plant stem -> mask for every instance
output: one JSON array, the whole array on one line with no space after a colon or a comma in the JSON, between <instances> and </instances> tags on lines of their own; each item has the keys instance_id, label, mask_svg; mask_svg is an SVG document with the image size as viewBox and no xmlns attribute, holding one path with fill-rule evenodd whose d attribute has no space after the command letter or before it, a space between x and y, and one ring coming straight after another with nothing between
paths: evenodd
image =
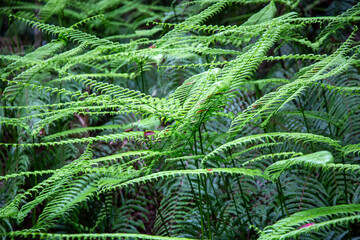
<instances>
[{"instance_id":1,"label":"plant stem","mask_svg":"<svg viewBox=\"0 0 360 240\"><path fill-rule=\"evenodd\" d=\"M201 225L202 239L204 239L204 223L202 209L201 197L199 195L200 200L197 199L194 188L190 179L189 175L186 175L188 179L192 193L194 197L195 202L200 214L201 220ZM182 160L180 161L184 169L186 169L186 167Z\"/></svg>"},{"instance_id":2,"label":"plant stem","mask_svg":"<svg viewBox=\"0 0 360 240\"><path fill-rule=\"evenodd\" d=\"M174 0L171 5L173 9L175 18L176 19L176 23L178 23L179 22L175 8L175 4L176 0Z\"/></svg>"},{"instance_id":3,"label":"plant stem","mask_svg":"<svg viewBox=\"0 0 360 240\"><path fill-rule=\"evenodd\" d=\"M307 132L308 133L310 133L310 130L307 119L305 115L304 110L301 99L298 97L297 96L300 107L301 111L304 121Z\"/></svg>"},{"instance_id":4,"label":"plant stem","mask_svg":"<svg viewBox=\"0 0 360 240\"><path fill-rule=\"evenodd\" d=\"M201 185L204 185L205 197L207 208L206 206L207 214L208 224L209 238L211 238L211 232L210 221L209 206L207 194L207 190L205 185L202 180L203 180L202 177L197 176L198 184L198 189L200 202L202 201L201 196ZM197 155L197 150L196 137L196 133L195 131L194 138L194 143L195 151L195 155ZM199 163L197 159L196 162L197 168L199 168Z\"/></svg>"},{"instance_id":5,"label":"plant stem","mask_svg":"<svg viewBox=\"0 0 360 240\"><path fill-rule=\"evenodd\" d=\"M324 100L324 103L327 114L329 115L329 109L327 103L325 91L324 87L322 87L322 96ZM329 121L328 123L328 127L330 135L332 135L332 131L331 126Z\"/></svg>"},{"instance_id":6,"label":"plant stem","mask_svg":"<svg viewBox=\"0 0 360 240\"><path fill-rule=\"evenodd\" d=\"M281 207L282 217L286 216L285 215L282 201L280 188L278 184L278 182L276 182L276 186L278 193L280 205Z\"/></svg>"},{"instance_id":7,"label":"plant stem","mask_svg":"<svg viewBox=\"0 0 360 240\"><path fill-rule=\"evenodd\" d=\"M209 231L209 238L212 239L211 226L209 210L209 205L213 217L215 217L215 213L211 203L209 199L209 196L207 190L207 176L205 175L201 175L201 179L203 182L205 194L205 196L207 204L208 225ZM198 129L200 142L201 154L204 155L203 142L202 143L201 127L200 129L201 124L200 123ZM199 164L197 159L197 164L199 169ZM203 178L205 179L202 179Z\"/></svg>"},{"instance_id":8,"label":"plant stem","mask_svg":"<svg viewBox=\"0 0 360 240\"><path fill-rule=\"evenodd\" d=\"M345 191L345 199L347 205L349 203L348 198L347 182L346 173L344 169L343 172L344 183ZM324 101L324 105L327 113L329 116L329 109L327 103L325 91L324 87L322 87L322 96ZM330 135L332 135L332 130L330 124L330 122L328 122L328 127ZM345 164L345 161L343 156L342 159L342 163Z\"/></svg>"},{"instance_id":9,"label":"plant stem","mask_svg":"<svg viewBox=\"0 0 360 240\"><path fill-rule=\"evenodd\" d=\"M346 204L349 204L348 194L347 183L346 172L344 168L343 173L344 182L345 198ZM324 102L325 108L328 115L329 115L330 112L328 106L325 91L324 86L322 86L322 95ZM330 127L330 122L328 122L328 127L330 135L334 135L332 133L331 125ZM343 156L342 159L342 164L345 164L345 160ZM351 236L350 230L350 226L349 229L349 236Z\"/></svg>"},{"instance_id":10,"label":"plant stem","mask_svg":"<svg viewBox=\"0 0 360 240\"><path fill-rule=\"evenodd\" d=\"M236 176L239 188L241 195L243 201L247 216L248 216L248 220L250 225L253 225L251 217L249 211L246 199L241 186L240 180L238 176ZM236 166L233 158L231 158L231 161L234 168L236 168Z\"/></svg>"},{"instance_id":11,"label":"plant stem","mask_svg":"<svg viewBox=\"0 0 360 240\"><path fill-rule=\"evenodd\" d=\"M344 180L345 194L346 205L347 204L349 204L348 193L347 186L347 182L345 168L343 171ZM343 156L342 159L342 164L345 164L345 161Z\"/></svg>"},{"instance_id":12,"label":"plant stem","mask_svg":"<svg viewBox=\"0 0 360 240\"><path fill-rule=\"evenodd\" d=\"M62 102L61 95L60 93L59 95L59 103L61 103ZM62 80L60 83L59 89L62 89Z\"/></svg>"},{"instance_id":13,"label":"plant stem","mask_svg":"<svg viewBox=\"0 0 360 240\"><path fill-rule=\"evenodd\" d=\"M162 222L164 226L166 232L169 237L171 237L167 227L165 221L159 208L159 206L156 201L154 194L152 190L152 187L151 189L148 182L146 182L146 184L153 199L154 204L157 211L158 212Z\"/></svg>"},{"instance_id":14,"label":"plant stem","mask_svg":"<svg viewBox=\"0 0 360 240\"><path fill-rule=\"evenodd\" d=\"M34 165L34 171L36 171L37 170L36 157L35 147L33 147L32 152L33 161ZM36 223L36 206L34 206L33 210L32 219L32 223L34 227ZM35 173L34 178L35 183L34 186L38 185L37 184L37 176ZM32 142L34 145L35 141L35 137L33 134L32 138ZM37 197L37 193L35 191L34 195L35 195L34 197L36 198Z\"/></svg>"},{"instance_id":15,"label":"plant stem","mask_svg":"<svg viewBox=\"0 0 360 240\"><path fill-rule=\"evenodd\" d=\"M204 224L202 208L202 204L200 196L199 197L200 199L198 200L196 193L195 195L195 190L191 180L189 176L190 175L186 175L187 178L190 185L191 191L193 195L195 203L197 207L200 214L201 226L201 238L204 239ZM184 149L187 144L190 143L190 140L193 136L195 141L195 136L196 132L193 132L191 136L186 143L183 148ZM186 170L186 167L183 161L181 159L180 162L184 170ZM196 149L196 141L195 144L195 151ZM190 146L192 147L191 143Z\"/></svg>"},{"instance_id":16,"label":"plant stem","mask_svg":"<svg viewBox=\"0 0 360 240\"><path fill-rule=\"evenodd\" d=\"M221 176L226 186L225 189L227 193L228 197L233 199L234 204L236 212L241 223L240 216L240 215L237 205L235 198L233 194L233 191L231 185L229 183L229 176L227 175L226 182L223 176L222 174ZM230 188L230 192L229 193L228 187ZM231 197L230 195L231 192Z\"/></svg>"},{"instance_id":17,"label":"plant stem","mask_svg":"<svg viewBox=\"0 0 360 240\"><path fill-rule=\"evenodd\" d=\"M344 168L343 173L344 178L345 192L345 198L346 204L349 204L348 195L347 184L346 173ZM349 232L348 236L349 240L351 240L352 236L351 237L351 232L350 223L348 223L348 232ZM342 159L342 164L345 164L345 161L343 156Z\"/></svg>"},{"instance_id":18,"label":"plant stem","mask_svg":"<svg viewBox=\"0 0 360 240\"><path fill-rule=\"evenodd\" d=\"M279 187L278 189L281 199L282 197L282 202L284 206L287 217L289 217L290 216L286 205L285 198L283 192L282 186L279 178L277 182L277 183Z\"/></svg>"},{"instance_id":19,"label":"plant stem","mask_svg":"<svg viewBox=\"0 0 360 240\"><path fill-rule=\"evenodd\" d=\"M143 62L141 62L140 65L141 77L142 89L141 89L143 93L147 93L145 91L145 83L143 69Z\"/></svg>"}]
</instances>

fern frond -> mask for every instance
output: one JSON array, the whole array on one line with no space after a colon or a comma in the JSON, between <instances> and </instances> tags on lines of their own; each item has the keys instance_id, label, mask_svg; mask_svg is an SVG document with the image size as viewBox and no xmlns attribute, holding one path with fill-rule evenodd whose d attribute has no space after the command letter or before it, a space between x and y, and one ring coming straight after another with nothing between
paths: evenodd
<instances>
[{"instance_id":1,"label":"fern frond","mask_svg":"<svg viewBox=\"0 0 360 240\"><path fill-rule=\"evenodd\" d=\"M352 145L348 145L343 147L342 151L344 154L345 155L354 154L354 155L359 153L360 151L360 144L354 144Z\"/></svg>"},{"instance_id":2,"label":"fern frond","mask_svg":"<svg viewBox=\"0 0 360 240\"><path fill-rule=\"evenodd\" d=\"M69 139L60 141L52 142L27 143L0 143L0 145L9 146L17 146L30 147L51 146L80 143L89 143L98 141L102 141L107 142L119 140L124 140L125 138L130 139L138 139L143 138L144 134L144 132L125 132L123 133L115 134L103 135L105 136L88 137L77 139Z\"/></svg>"},{"instance_id":3,"label":"fern frond","mask_svg":"<svg viewBox=\"0 0 360 240\"><path fill-rule=\"evenodd\" d=\"M283 172L288 169L292 166L296 164L301 164L310 167L314 166L317 167L321 166L325 167L328 164L333 162L333 157L331 153L327 151L321 151L315 153L303 155L303 156L292 158L285 160L278 161L269 166L265 171L264 174L268 175L271 179L275 180L279 178L282 172Z\"/></svg>"},{"instance_id":4,"label":"fern frond","mask_svg":"<svg viewBox=\"0 0 360 240\"><path fill-rule=\"evenodd\" d=\"M41 140L45 141L49 141L57 138L68 137L66 136L82 133L90 131L105 130L125 129L129 127L128 126L110 125L104 125L102 126L92 127L82 128L78 128L69 130L46 136Z\"/></svg>"},{"instance_id":5,"label":"fern frond","mask_svg":"<svg viewBox=\"0 0 360 240\"><path fill-rule=\"evenodd\" d=\"M253 177L258 176L262 177L263 175L260 170L247 169L239 168L215 168L211 169L203 169L187 170L167 171L156 173L141 177L122 183L117 179L113 179L112 177L106 178L99 181L99 186L103 187L99 192L104 192L109 191L114 189L123 188L128 186L147 182L151 182L152 180L156 180L160 178L170 177L174 177L180 175L193 175L208 174L217 173L221 174L224 173L228 173L232 175L235 174L239 174Z\"/></svg>"},{"instance_id":6,"label":"fern frond","mask_svg":"<svg viewBox=\"0 0 360 240\"><path fill-rule=\"evenodd\" d=\"M94 47L104 45L112 45L116 46L119 45L109 40L103 39L101 39L93 35L85 33L76 29L70 28L61 27L43 23L38 22L17 16L18 15L9 14L8 16L15 19L23 22L29 25L29 26L38 28L39 30L52 35L57 35L62 38L66 40L70 40Z\"/></svg>"},{"instance_id":7,"label":"fern frond","mask_svg":"<svg viewBox=\"0 0 360 240\"><path fill-rule=\"evenodd\" d=\"M333 226L344 225L350 222L360 221L360 215L350 216L346 215L352 215L360 211L360 204L350 204L346 205L340 205L328 207L317 208L309 210L296 213L287 218L282 219L273 225L268 227L264 229L259 239L261 240L266 239L286 239L291 237L295 237L303 233L309 233L312 231L318 231L325 227L329 227ZM331 220L324 220L323 221L324 217L331 217L336 218ZM300 228L303 223L304 227ZM304 224L310 224L307 226Z\"/></svg>"},{"instance_id":8,"label":"fern frond","mask_svg":"<svg viewBox=\"0 0 360 240\"><path fill-rule=\"evenodd\" d=\"M328 144L330 146L334 147L339 150L340 146L339 141L334 140L330 138L319 135L312 134L308 133L288 133L275 132L271 133L268 133L256 135L252 135L236 139L220 146L216 149L207 155L202 161L202 163L206 162L211 158L220 153L226 150L235 146L244 146L248 144L259 144L259 143L263 144L281 141L292 140L296 142L301 142L305 143L307 142Z\"/></svg>"}]
</instances>

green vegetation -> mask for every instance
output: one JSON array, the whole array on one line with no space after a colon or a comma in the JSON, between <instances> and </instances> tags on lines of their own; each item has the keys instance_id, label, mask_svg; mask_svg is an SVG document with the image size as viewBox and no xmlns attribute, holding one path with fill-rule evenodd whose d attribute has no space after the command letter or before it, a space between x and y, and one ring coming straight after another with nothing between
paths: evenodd
<instances>
[{"instance_id":1,"label":"green vegetation","mask_svg":"<svg viewBox=\"0 0 360 240\"><path fill-rule=\"evenodd\" d=\"M360 201L360 72L360 32L358 28L360 17L360 3L355 0L312 1L308 0L208 0L194 1L96 0L55 0L23 1L3 0L0 9L1 52L0 61L0 235L3 239L229 239L360 239Z\"/></svg>"}]
</instances>

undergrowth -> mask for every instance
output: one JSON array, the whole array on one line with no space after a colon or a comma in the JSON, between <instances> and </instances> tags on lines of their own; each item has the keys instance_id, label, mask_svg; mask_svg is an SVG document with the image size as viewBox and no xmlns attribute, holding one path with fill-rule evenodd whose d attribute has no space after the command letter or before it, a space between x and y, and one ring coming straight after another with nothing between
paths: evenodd
<instances>
[{"instance_id":1,"label":"undergrowth","mask_svg":"<svg viewBox=\"0 0 360 240\"><path fill-rule=\"evenodd\" d=\"M360 202L359 167L360 137L359 36L360 4L355 1L332 1L328 6L316 7L321 1L280 0L276 1L254 0L151 1L131 0L73 0L7 1L1 7L1 22L0 89L1 93L0 112L0 235L5 239L289 239L359 239Z\"/></svg>"}]
</instances>

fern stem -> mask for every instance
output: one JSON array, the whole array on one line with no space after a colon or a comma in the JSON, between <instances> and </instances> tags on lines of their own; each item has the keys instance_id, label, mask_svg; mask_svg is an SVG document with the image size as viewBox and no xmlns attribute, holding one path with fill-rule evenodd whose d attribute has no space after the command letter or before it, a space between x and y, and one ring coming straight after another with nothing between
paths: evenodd
<instances>
[{"instance_id":1,"label":"fern stem","mask_svg":"<svg viewBox=\"0 0 360 240\"><path fill-rule=\"evenodd\" d=\"M202 239L204 239L204 223L201 202L201 198L199 195L200 201L196 196L195 191L191 180L190 179L189 175L186 175L189 182L192 193L194 197L195 203L199 211L201 220L201 225ZM182 160L180 161L184 169L186 169L186 167Z\"/></svg>"},{"instance_id":2,"label":"fern stem","mask_svg":"<svg viewBox=\"0 0 360 240\"><path fill-rule=\"evenodd\" d=\"M347 185L347 181L345 169L344 167L343 174L344 180L345 196L346 204L349 204L348 193ZM342 164L345 165L345 161L343 156L342 159Z\"/></svg>"},{"instance_id":3,"label":"fern stem","mask_svg":"<svg viewBox=\"0 0 360 240\"><path fill-rule=\"evenodd\" d=\"M7 115L7 107L6 109L7 104L6 101L7 103L6 98L4 98L4 107L5 105L4 112L4 116L6 119Z\"/></svg>"},{"instance_id":4,"label":"fern stem","mask_svg":"<svg viewBox=\"0 0 360 240\"><path fill-rule=\"evenodd\" d=\"M32 155L34 166L34 170L37 170L36 157L35 147L33 147L32 150ZM36 223L36 206L34 206L32 216L32 223L34 227ZM34 186L38 185L37 184L37 175L35 175L34 178ZM32 139L33 145L35 142L35 137L33 134ZM35 195L34 197L36 198L37 197L37 193L35 191L34 195Z\"/></svg>"},{"instance_id":5,"label":"fern stem","mask_svg":"<svg viewBox=\"0 0 360 240\"><path fill-rule=\"evenodd\" d=\"M174 14L176 21L177 24L179 22L177 14L175 8L175 4L176 0L174 0L171 4Z\"/></svg>"},{"instance_id":6,"label":"fern stem","mask_svg":"<svg viewBox=\"0 0 360 240\"><path fill-rule=\"evenodd\" d=\"M154 203L156 209L159 214L159 215L164 226L166 232L169 237L171 237L167 227L165 221L157 203L153 192L151 187L150 187L148 182L146 182L146 184L148 188Z\"/></svg>"},{"instance_id":7,"label":"fern stem","mask_svg":"<svg viewBox=\"0 0 360 240\"><path fill-rule=\"evenodd\" d=\"M282 216L283 218L285 215L283 205L281 196L280 192L280 188L278 184L278 182L276 182L276 186L278 193L279 200L281 208Z\"/></svg>"},{"instance_id":8,"label":"fern stem","mask_svg":"<svg viewBox=\"0 0 360 240\"><path fill-rule=\"evenodd\" d=\"M144 94L145 92L145 86L144 79L143 68L143 64L141 61L140 66L141 80L142 85L142 89L141 89Z\"/></svg>"},{"instance_id":9,"label":"fern stem","mask_svg":"<svg viewBox=\"0 0 360 240\"><path fill-rule=\"evenodd\" d=\"M204 154L203 144L202 141L202 137L201 133L200 124L198 130L199 134L199 138L200 142L201 153Z\"/></svg>"},{"instance_id":10,"label":"fern stem","mask_svg":"<svg viewBox=\"0 0 360 240\"><path fill-rule=\"evenodd\" d=\"M62 20L63 12L62 10L61 14L58 14L58 23L61 28L63 24L62 25Z\"/></svg>"},{"instance_id":11,"label":"fern stem","mask_svg":"<svg viewBox=\"0 0 360 240\"><path fill-rule=\"evenodd\" d=\"M329 110L326 98L324 86L321 87L322 91L322 96L324 101L324 105L327 113L329 116ZM333 135L332 132L331 126L329 121L328 123L328 127L330 135Z\"/></svg>"},{"instance_id":12,"label":"fern stem","mask_svg":"<svg viewBox=\"0 0 360 240\"><path fill-rule=\"evenodd\" d=\"M347 181L346 176L346 172L344 168L343 171L344 182L345 192L345 196L346 204L349 204L348 196ZM351 232L350 223L348 223L348 236L349 240L351 240L352 236L351 237ZM342 164L345 164L345 161L343 156L342 159Z\"/></svg>"},{"instance_id":13,"label":"fern stem","mask_svg":"<svg viewBox=\"0 0 360 240\"><path fill-rule=\"evenodd\" d=\"M344 182L345 194L345 198L346 204L349 204L348 194L347 183L346 172L344 168L343 173ZM324 86L322 86L322 96L324 101L324 105L327 113L329 115L330 112L329 109L327 102ZM331 127L330 122L328 122L328 127L330 135L333 135ZM345 161L343 156L342 159L342 164L345 164ZM350 228L349 230L349 235L350 233Z\"/></svg>"},{"instance_id":14,"label":"fern stem","mask_svg":"<svg viewBox=\"0 0 360 240\"><path fill-rule=\"evenodd\" d=\"M234 196L232 188L230 184L228 184L229 180L229 176L227 174L227 183L225 188L229 198L230 198L230 195L228 190L227 187L231 188L230 189L231 196L233 200L235 208L239 221L241 222L240 218L240 214L237 206L236 200ZM230 156L233 162L232 156L230 150L228 150ZM223 180L225 184L225 181L223 177L223 175L221 175L223 179ZM239 180L238 178L237 180ZM249 215L248 216L249 218Z\"/></svg>"},{"instance_id":15,"label":"fern stem","mask_svg":"<svg viewBox=\"0 0 360 240\"><path fill-rule=\"evenodd\" d=\"M198 181L198 189L199 197L200 211L201 223L202 239L204 239L204 230L205 232L204 228L205 230L204 224L205 226L203 216L202 206L201 206L202 204L201 189L199 177L197 177Z\"/></svg>"},{"instance_id":16,"label":"fern stem","mask_svg":"<svg viewBox=\"0 0 360 240\"><path fill-rule=\"evenodd\" d=\"M243 201L247 216L248 216L248 220L250 225L253 225L251 217L249 211L246 199L241 186L240 180L238 176L236 176L239 188L241 195ZM233 158L231 158L231 161L234 168L236 168L236 166Z\"/></svg>"},{"instance_id":17,"label":"fern stem","mask_svg":"<svg viewBox=\"0 0 360 240\"><path fill-rule=\"evenodd\" d=\"M200 214L201 226L201 238L204 239L204 222L203 217L202 206L201 197L199 196L200 199L198 199L196 193L195 194L195 189L193 185L189 175L186 175L187 178L190 185L191 191L194 198L194 200ZM192 135L184 145L183 150L187 144L190 143L190 139L193 137L194 137L195 144L194 142L195 148L196 151L196 146L195 135L196 132L192 132ZM183 161L181 159L180 162L184 170L185 169L186 171L186 167ZM191 144L190 145L190 147L192 147Z\"/></svg>"},{"instance_id":18,"label":"fern stem","mask_svg":"<svg viewBox=\"0 0 360 240\"><path fill-rule=\"evenodd\" d=\"M209 201L208 195L207 193L206 180L204 181L202 177L198 177L198 181L200 180L199 184L198 185L199 197L201 197L201 185L205 186L204 187L205 196L206 206L206 210L207 220L209 239L212 239L211 224L210 217L209 206L211 206L210 202ZM199 166L198 162L197 160L197 165ZM200 200L201 202L201 199Z\"/></svg>"},{"instance_id":19,"label":"fern stem","mask_svg":"<svg viewBox=\"0 0 360 240\"><path fill-rule=\"evenodd\" d=\"M206 199L209 205L210 205L210 209L212 213L212 216L215 217L215 212L212 206L210 200L209 202L209 197L207 191L207 176L205 175L200 175L204 177L203 184L204 182L204 187ZM203 143L202 138L200 126L198 129L200 142L200 146L202 155L204 155ZM199 164L197 160L198 169L199 168ZM215 188L214 191L215 193Z\"/></svg>"},{"instance_id":20,"label":"fern stem","mask_svg":"<svg viewBox=\"0 0 360 240\"><path fill-rule=\"evenodd\" d=\"M61 99L62 94L59 94L59 103L62 103L62 97ZM59 88L60 89L62 89L62 81L60 81Z\"/></svg>"},{"instance_id":21,"label":"fern stem","mask_svg":"<svg viewBox=\"0 0 360 240\"><path fill-rule=\"evenodd\" d=\"M281 182L280 184L280 180L279 178L276 182L276 184L277 190L279 194L279 198L282 214L283 218L285 216L284 211L284 207L285 209L286 215L289 216L288 209L287 209L285 201L284 196L282 189ZM271 145L269 148L270 153L273 154L273 151ZM267 128L265 128L264 131L266 133L268 132Z\"/></svg>"},{"instance_id":22,"label":"fern stem","mask_svg":"<svg viewBox=\"0 0 360 240\"><path fill-rule=\"evenodd\" d=\"M200 202L202 201L201 196L201 185L205 186L204 187L205 197L206 205L207 205L206 209L207 213L206 212L208 224L209 237L211 240L211 232L210 221L209 204L207 193L207 190L205 182L203 180L202 176L197 176L198 184L198 190L199 194ZM197 155L197 150L196 137L196 133L195 131L193 138L194 136L194 141L195 155ZM197 168L199 168L199 163L197 159L196 162ZM203 152L202 145L201 147L201 148Z\"/></svg>"},{"instance_id":23,"label":"fern stem","mask_svg":"<svg viewBox=\"0 0 360 240\"><path fill-rule=\"evenodd\" d=\"M255 94L257 99L260 99L262 95L262 92L258 85L259 84L255 84Z\"/></svg>"},{"instance_id":24,"label":"fern stem","mask_svg":"<svg viewBox=\"0 0 360 240\"><path fill-rule=\"evenodd\" d=\"M210 110L207 110L201 117L199 121L198 128L200 142L200 146L202 155L204 155L205 152L203 146L203 141L201 131L201 124L203 124L204 128L205 132L206 131L205 124L203 121L203 120L208 112ZM214 219L215 218L216 218L215 212L212 205L210 199L209 201L209 196L207 190L207 184L206 186L207 181L207 177L208 176L204 175L203 186L204 184L205 195L208 207L210 206L211 213ZM218 200L214 186L211 179L210 178L210 183L214 192L214 194L216 198L217 203L219 203ZM210 225L210 218L208 215L209 227L209 234L210 240L212 237ZM194 140L196 140L196 133L193 135L195 136ZM197 161L197 163L199 169L199 165ZM205 167L207 167L207 164L205 164ZM210 109L212 105L208 108Z\"/></svg>"},{"instance_id":25,"label":"fern stem","mask_svg":"<svg viewBox=\"0 0 360 240\"><path fill-rule=\"evenodd\" d=\"M205 196L207 204L208 226L209 234L209 238L212 239L211 226L210 215L209 210L209 206L213 217L215 217L215 213L210 200L209 201L209 196L207 190L207 176L205 175L201 175L201 179L203 182L205 194ZM200 129L201 124L199 124L198 131L199 132L200 146L202 155L204 155L203 143L202 138L201 131L201 127ZM199 164L197 159L197 164L199 169Z\"/></svg>"},{"instance_id":26,"label":"fern stem","mask_svg":"<svg viewBox=\"0 0 360 240\"><path fill-rule=\"evenodd\" d=\"M207 208L207 217L208 225L209 239L212 239L211 225L210 214L209 210L209 206L211 206L211 203L210 205L207 193L206 184L204 187L205 192L206 206L207 204L206 210ZM200 186L199 189L200 191ZM204 183L205 185L205 182Z\"/></svg>"},{"instance_id":27,"label":"fern stem","mask_svg":"<svg viewBox=\"0 0 360 240\"><path fill-rule=\"evenodd\" d=\"M225 180L223 176L224 175L221 175L224 182L226 186L225 189L227 193L229 199L231 199L232 197L233 200L236 212L241 223L240 217L240 213L238 209L238 208L233 192L233 190L230 184L229 183L230 179L228 175L227 174L226 182ZM230 191L229 193L228 187L229 187Z\"/></svg>"},{"instance_id":28,"label":"fern stem","mask_svg":"<svg viewBox=\"0 0 360 240\"><path fill-rule=\"evenodd\" d=\"M305 111L303 106L302 103L301 99L298 97L297 96L300 107L303 118L307 132L308 133L310 133L310 130L306 116L304 112ZM314 144L312 143L311 142L311 147L313 152L315 152Z\"/></svg>"},{"instance_id":29,"label":"fern stem","mask_svg":"<svg viewBox=\"0 0 360 240\"><path fill-rule=\"evenodd\" d=\"M201 228L201 239L204 239L204 223L202 207L202 201L200 193L201 193L199 190L199 198L198 200L196 193L195 195L195 190L189 175L186 175L190 185L191 191L193 195L195 202L196 205L200 214ZM195 155L197 151L195 132L192 135L186 144L183 146L187 145L188 142L190 142L191 137L195 138L194 139ZM186 167L182 160L180 162L184 170ZM197 175L198 182L198 186L200 182L199 180L199 177Z\"/></svg>"},{"instance_id":30,"label":"fern stem","mask_svg":"<svg viewBox=\"0 0 360 240\"><path fill-rule=\"evenodd\" d=\"M346 204L349 204L348 193L347 184L346 171L347 170L343 169L344 189L345 193L345 198ZM330 112L329 109L327 102L324 86L322 86L322 96L324 101L324 105L327 113L329 115ZM348 225L348 232L349 232L348 236L349 240L351 239L351 233L350 222ZM328 127L330 135L333 135L331 127L330 122L328 122ZM342 157L342 164L345 164L345 160L343 156ZM324 82L323 80L322 82Z\"/></svg>"},{"instance_id":31,"label":"fern stem","mask_svg":"<svg viewBox=\"0 0 360 240\"><path fill-rule=\"evenodd\" d=\"M300 106L300 110L302 114L305 125L307 132L308 133L310 133L310 130L306 116L304 112L305 111L303 106L302 103L302 102L299 96L297 96L297 99ZM295 100L294 103L296 103Z\"/></svg>"},{"instance_id":32,"label":"fern stem","mask_svg":"<svg viewBox=\"0 0 360 240\"><path fill-rule=\"evenodd\" d=\"M217 196L216 190L213 184L213 177L210 181L212 188L214 192L215 197L217 205L220 207L221 207L221 205L218 199L218 194ZM203 123L203 125L205 132L207 132L206 125L205 127L205 123ZM212 149L213 152L214 150L214 149L210 144L210 148ZM207 163L205 163L205 167L207 167Z\"/></svg>"},{"instance_id":33,"label":"fern stem","mask_svg":"<svg viewBox=\"0 0 360 240\"><path fill-rule=\"evenodd\" d=\"M140 77L142 76L139 76L135 78L135 82L137 87L139 90L139 91L143 91L142 90L139 83L139 78L142 78ZM142 63L137 62L138 66L139 64L140 70L140 75L142 74ZM138 69L137 71L139 71Z\"/></svg>"},{"instance_id":34,"label":"fern stem","mask_svg":"<svg viewBox=\"0 0 360 240\"><path fill-rule=\"evenodd\" d=\"M279 190L280 198L282 198L282 202L284 206L285 211L288 218L290 216L287 208L284 195L282 186L279 178L277 182L277 183L279 187L278 192Z\"/></svg>"}]
</instances>

